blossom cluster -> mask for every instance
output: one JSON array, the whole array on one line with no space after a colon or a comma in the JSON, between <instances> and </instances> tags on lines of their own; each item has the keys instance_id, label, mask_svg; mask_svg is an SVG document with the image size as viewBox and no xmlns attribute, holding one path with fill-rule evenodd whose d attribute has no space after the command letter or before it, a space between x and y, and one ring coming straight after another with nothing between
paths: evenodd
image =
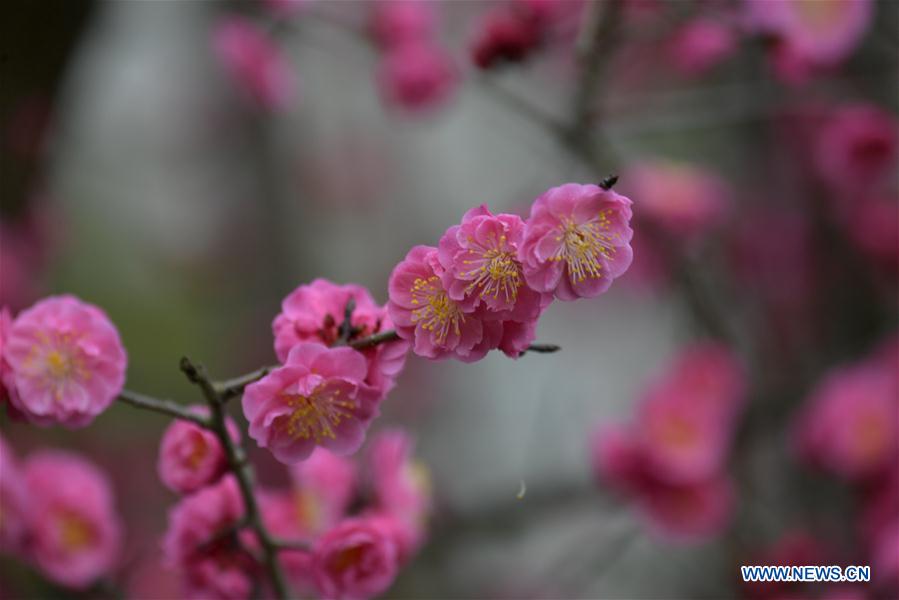
<instances>
[{"instance_id":1,"label":"blossom cluster","mask_svg":"<svg viewBox=\"0 0 899 600\"><path fill-rule=\"evenodd\" d=\"M745 376L740 361L725 347L713 342L695 344L683 350L670 367L644 391L636 422L631 426L601 426L594 436L591 450L594 469L600 482L632 499L651 528L663 536L680 539L704 537L719 532L727 523L733 510L734 494L731 483L726 474L726 463L735 428L745 400Z\"/></svg>"},{"instance_id":2,"label":"blossom cluster","mask_svg":"<svg viewBox=\"0 0 899 600\"><path fill-rule=\"evenodd\" d=\"M408 344L401 340L388 342L357 350L347 346L334 347L337 343L346 344L390 330L393 325L384 307L377 304L366 289L355 284L338 285L323 279L318 279L309 284L301 285L283 300L282 309L273 322L275 352L283 364L256 382L246 387L242 400L244 413L249 423L249 435L262 447L268 448L278 460L290 464L306 459L317 445L343 455L354 453L363 443L365 431L379 412L379 405L395 384L395 379L404 366Z\"/></svg>"},{"instance_id":3,"label":"blossom cluster","mask_svg":"<svg viewBox=\"0 0 899 600\"><path fill-rule=\"evenodd\" d=\"M0 519L0 551L26 560L53 582L71 588L86 589L115 568L122 540L122 524L116 511L112 488L105 474L85 458L70 452L51 450L37 451L20 463L4 440L0 437L0 505L2 512Z\"/></svg>"},{"instance_id":4,"label":"blossom cluster","mask_svg":"<svg viewBox=\"0 0 899 600\"><path fill-rule=\"evenodd\" d=\"M601 295L629 266L632 260L630 219L632 215L630 199L596 185L568 184L552 188L534 200L528 220L512 214L493 214L485 205L467 211L460 224L449 228L436 246L415 246L394 269L389 280L388 312L401 338L410 342L416 354L433 359L452 357L468 362L482 359L490 349L499 349L513 358L521 355L534 339L538 318L554 298L567 301Z\"/></svg>"},{"instance_id":5,"label":"blossom cluster","mask_svg":"<svg viewBox=\"0 0 899 600\"><path fill-rule=\"evenodd\" d=\"M414 458L412 439L401 430L386 430L370 440L363 465L319 447L307 460L290 468L290 485L287 489L261 488L256 492L265 526L285 546L277 553L293 590L299 594L330 598L371 598L386 591L403 565L413 556L425 538L431 501L428 470ZM186 596L209 598L248 598L253 594L254 580L261 575L261 567L253 557L260 544L251 530L240 530L246 510L236 481L231 474L181 499L171 512L163 546L166 562L180 573Z\"/></svg>"}]
</instances>

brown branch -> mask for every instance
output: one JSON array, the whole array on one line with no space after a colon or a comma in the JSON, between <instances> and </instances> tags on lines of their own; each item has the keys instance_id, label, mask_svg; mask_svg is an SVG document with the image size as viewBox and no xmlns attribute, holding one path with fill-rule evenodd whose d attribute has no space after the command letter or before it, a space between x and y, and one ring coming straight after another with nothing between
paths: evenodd
<instances>
[{"instance_id":1,"label":"brown branch","mask_svg":"<svg viewBox=\"0 0 899 600\"><path fill-rule=\"evenodd\" d=\"M200 415L192 413L185 407L179 404L169 400L155 398L125 389L120 392L117 400L140 409L152 411L179 419L189 421L207 429L211 429L211 424L210 420Z\"/></svg>"},{"instance_id":2,"label":"brown branch","mask_svg":"<svg viewBox=\"0 0 899 600\"><path fill-rule=\"evenodd\" d=\"M253 472L242 447L234 442L226 426L226 417L224 409L224 401L202 366L193 364L188 358L183 357L180 364L181 369L191 382L199 386L211 410L211 428L216 434L227 458L230 470L237 480L245 506L245 518L249 526L254 530L262 548L261 562L265 567L271 580L276 597L280 600L285 600L290 596L284 575L277 557L277 550L272 537L263 523L260 510L253 489Z\"/></svg>"}]
</instances>

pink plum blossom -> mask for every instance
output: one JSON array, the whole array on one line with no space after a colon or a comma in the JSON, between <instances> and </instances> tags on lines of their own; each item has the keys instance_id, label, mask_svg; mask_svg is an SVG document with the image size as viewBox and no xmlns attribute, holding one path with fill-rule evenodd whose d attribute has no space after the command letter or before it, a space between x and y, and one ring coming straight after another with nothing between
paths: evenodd
<instances>
[{"instance_id":1,"label":"pink plum blossom","mask_svg":"<svg viewBox=\"0 0 899 600\"><path fill-rule=\"evenodd\" d=\"M372 5L370 28L375 40L381 48L388 50L402 46L406 44L427 41L433 39L436 26L436 18L433 3L426 0L376 0Z\"/></svg>"},{"instance_id":2,"label":"pink plum blossom","mask_svg":"<svg viewBox=\"0 0 899 600\"><path fill-rule=\"evenodd\" d=\"M127 358L116 328L103 311L72 296L67 295L46 298L18 315L8 333L3 350L3 355L11 371L5 382L13 404L29 421L42 426L58 424L72 428L85 426L110 405L123 388Z\"/></svg>"},{"instance_id":3,"label":"pink plum blossom","mask_svg":"<svg viewBox=\"0 0 899 600\"><path fill-rule=\"evenodd\" d=\"M275 350L279 360L285 361L291 348L301 342L316 342L329 347L338 341L347 303L353 298L355 305L351 319L352 328L348 340L352 341L390 330L393 326L385 307L379 306L366 288L355 284L338 285L324 279L317 279L310 283L299 286L282 301L282 310L275 318L272 326L275 339ZM364 382L380 391L382 399L395 384L395 380L404 366L409 344L404 341L397 341L377 345L360 351L368 362L368 372Z\"/></svg>"},{"instance_id":4,"label":"pink plum blossom","mask_svg":"<svg viewBox=\"0 0 899 600\"><path fill-rule=\"evenodd\" d=\"M260 107L267 110L279 110L284 108L291 100L295 90L295 80L292 67L280 50L266 34L247 19L230 15L216 23L213 33L213 46L218 58L234 81L244 93L246 97Z\"/></svg>"},{"instance_id":5,"label":"pink plum blossom","mask_svg":"<svg viewBox=\"0 0 899 600\"><path fill-rule=\"evenodd\" d=\"M645 162L631 167L623 176L623 185L637 201L638 214L672 236L690 239L708 232L722 223L730 207L731 192L726 182L711 172L690 164L658 160Z\"/></svg>"},{"instance_id":6,"label":"pink plum blossom","mask_svg":"<svg viewBox=\"0 0 899 600\"><path fill-rule=\"evenodd\" d=\"M174 420L162 435L157 470L161 481L172 491L183 494L191 493L207 485L214 483L226 470L228 462L216 434L194 423L184 420ZM235 422L228 417L226 424L232 439L238 442L241 436ZM208 415L208 408L198 405L191 408L192 412L203 416Z\"/></svg>"},{"instance_id":7,"label":"pink plum blossom","mask_svg":"<svg viewBox=\"0 0 899 600\"><path fill-rule=\"evenodd\" d=\"M378 433L372 440L368 453L373 489L378 509L392 516L408 529L408 537L412 547L404 550L403 555L409 555L420 543L424 534L424 529L431 505L431 487L430 474L425 464L413 458L413 441L407 433L400 429L390 429Z\"/></svg>"},{"instance_id":8,"label":"pink plum blossom","mask_svg":"<svg viewBox=\"0 0 899 600\"><path fill-rule=\"evenodd\" d=\"M481 305L507 319L519 322L535 321L552 298L550 294L536 292L526 285L518 255L525 228L524 221L516 215L508 214L493 215L486 206L482 205L468 211L463 217L461 224L449 228L441 238L438 248L438 259L444 270L442 278L448 297L464 306L468 312Z\"/></svg>"},{"instance_id":9,"label":"pink plum blossom","mask_svg":"<svg viewBox=\"0 0 899 600\"><path fill-rule=\"evenodd\" d=\"M377 81L382 97L387 104L411 112L424 112L435 108L447 102L453 94L457 84L457 73L451 57L443 50L429 43L423 42L410 42L389 50L382 58L377 71Z\"/></svg>"},{"instance_id":10,"label":"pink plum blossom","mask_svg":"<svg viewBox=\"0 0 899 600\"><path fill-rule=\"evenodd\" d=\"M114 506L113 492L106 475L91 463L77 455L66 452L49 450L32 454L24 464L23 471L28 487L32 520L30 526L31 534L30 555L37 566L51 580L67 587L86 588L113 569L118 561L122 535L121 523Z\"/></svg>"},{"instance_id":11,"label":"pink plum blossom","mask_svg":"<svg viewBox=\"0 0 899 600\"><path fill-rule=\"evenodd\" d=\"M29 526L32 506L26 481L16 458L4 439L0 435L0 552L15 554L20 554L24 551L29 534Z\"/></svg>"},{"instance_id":12,"label":"pink plum blossom","mask_svg":"<svg viewBox=\"0 0 899 600\"><path fill-rule=\"evenodd\" d=\"M328 348L320 344L303 342L293 347L289 353L285 364L246 388L243 398L243 411L249 422L249 434L261 447L268 448L279 461L290 464L305 460L318 444L340 455L354 453L363 442L366 428L376 415L379 392L363 383L367 370L365 359L362 354L348 347Z\"/></svg>"},{"instance_id":13,"label":"pink plum blossom","mask_svg":"<svg viewBox=\"0 0 899 600\"><path fill-rule=\"evenodd\" d=\"M899 389L895 373L879 364L867 362L836 369L826 376L814 389L799 416L797 427L796 443L801 456L811 463L851 480L861 479L878 475L896 459L899 448Z\"/></svg>"},{"instance_id":14,"label":"pink plum blossom","mask_svg":"<svg viewBox=\"0 0 899 600\"><path fill-rule=\"evenodd\" d=\"M688 22L678 30L670 41L668 46L672 63L678 70L687 75L694 76L700 76L732 56L738 47L738 38L730 25L711 19L699 17Z\"/></svg>"},{"instance_id":15,"label":"pink plum blossom","mask_svg":"<svg viewBox=\"0 0 899 600\"><path fill-rule=\"evenodd\" d=\"M485 343L485 333L496 338L497 345L502 335L501 328L485 332L486 326L480 315L472 312L466 313L462 304L451 299L442 281L444 270L439 262L437 249L429 246L415 246L394 269L388 283L389 295L388 312L400 337L413 343L413 349L416 354L429 358L438 359L453 356L461 360L469 362L481 359L490 348Z\"/></svg>"},{"instance_id":16,"label":"pink plum blossom","mask_svg":"<svg viewBox=\"0 0 899 600\"><path fill-rule=\"evenodd\" d=\"M899 156L899 123L895 116L875 105L865 104L852 104L838 108L826 118L815 141L814 155L815 165L823 180L834 187L840 195L849 194L855 199L858 190L870 190L883 180L894 176Z\"/></svg>"},{"instance_id":17,"label":"pink plum blossom","mask_svg":"<svg viewBox=\"0 0 899 600\"><path fill-rule=\"evenodd\" d=\"M399 566L399 547L393 534L382 519L360 517L344 521L318 539L313 549L312 568L318 590L323 597L336 600L363 600L375 597L385 592L395 580Z\"/></svg>"},{"instance_id":18,"label":"pink plum blossom","mask_svg":"<svg viewBox=\"0 0 899 600\"><path fill-rule=\"evenodd\" d=\"M817 70L838 66L848 58L857 46L871 23L873 15L874 3L868 0L793 1L789 0L744 0L746 23L749 29L765 34L773 38L775 45L775 68L780 77L791 83L801 83Z\"/></svg>"},{"instance_id":19,"label":"pink plum blossom","mask_svg":"<svg viewBox=\"0 0 899 600\"><path fill-rule=\"evenodd\" d=\"M573 300L583 297L595 297L606 291L614 279L626 271L632 260L630 219L632 215L630 199L592 184L583 185L571 183L552 188L537 198L532 207L520 250L520 257L526 282L532 288L541 292L552 292L559 300Z\"/></svg>"}]
</instances>

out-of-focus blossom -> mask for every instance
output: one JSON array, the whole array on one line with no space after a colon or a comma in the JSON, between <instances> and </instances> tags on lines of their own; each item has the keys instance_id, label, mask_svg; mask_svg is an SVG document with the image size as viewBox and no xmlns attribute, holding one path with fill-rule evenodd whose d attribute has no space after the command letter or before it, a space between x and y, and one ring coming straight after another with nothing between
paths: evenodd
<instances>
[{"instance_id":1,"label":"out-of-focus blossom","mask_svg":"<svg viewBox=\"0 0 899 600\"><path fill-rule=\"evenodd\" d=\"M582 185L573 183L552 188L537 198L532 207L519 255L527 284L539 292L553 292L556 298L563 300L594 297L606 291L614 280L626 271L632 260L630 219L632 215L630 199L592 184Z\"/></svg>"},{"instance_id":2,"label":"out-of-focus blossom","mask_svg":"<svg viewBox=\"0 0 899 600\"><path fill-rule=\"evenodd\" d=\"M425 42L433 39L436 27L436 18L434 9L435 3L424 0L376 0L372 5L370 26L372 34L380 47L386 50L394 49L409 43Z\"/></svg>"},{"instance_id":3,"label":"out-of-focus blossom","mask_svg":"<svg viewBox=\"0 0 899 600\"><path fill-rule=\"evenodd\" d=\"M683 73L690 76L700 76L706 73L732 56L738 47L738 40L736 34L732 28L726 24L715 20L699 17L683 25L675 34L668 45L672 65Z\"/></svg>"},{"instance_id":4,"label":"out-of-focus blossom","mask_svg":"<svg viewBox=\"0 0 899 600\"><path fill-rule=\"evenodd\" d=\"M731 482L723 475L716 473L709 478L682 484L673 484L658 478L656 470L651 467L645 450L635 432L619 427L605 427L597 431L592 440L591 452L594 471L601 485L607 485L632 500L651 531L664 538L685 542L718 534L725 528L733 512L735 500Z\"/></svg>"},{"instance_id":5,"label":"out-of-focus blossom","mask_svg":"<svg viewBox=\"0 0 899 600\"><path fill-rule=\"evenodd\" d=\"M119 558L122 534L121 523L115 511L113 492L105 474L85 459L70 453L59 451L41 451L29 457L22 468L28 488L31 515L29 555L42 572L51 580L68 587L85 588L114 569Z\"/></svg>"},{"instance_id":6,"label":"out-of-focus blossom","mask_svg":"<svg viewBox=\"0 0 899 600\"><path fill-rule=\"evenodd\" d=\"M457 85L457 73L451 57L445 51L430 43L424 42L410 42L389 50L381 59L377 72L377 82L383 99L389 105L413 112L422 112L432 110L446 103L452 95Z\"/></svg>"},{"instance_id":7,"label":"out-of-focus blossom","mask_svg":"<svg viewBox=\"0 0 899 600\"><path fill-rule=\"evenodd\" d=\"M724 471L735 423L743 404L745 392L745 375L739 362L726 347L708 342L695 344L684 349L668 369L651 384L645 393L636 421L631 427L602 427L593 435L591 448L592 464L599 479L633 501L651 528L663 536L678 539L700 538L718 533L725 527L732 513L735 501L732 486Z\"/></svg>"},{"instance_id":8,"label":"out-of-focus blossom","mask_svg":"<svg viewBox=\"0 0 899 600\"><path fill-rule=\"evenodd\" d=\"M826 376L813 390L797 422L796 444L801 456L810 463L851 480L857 480L882 474L899 453L899 383L894 373L873 361L836 369Z\"/></svg>"},{"instance_id":9,"label":"out-of-focus blossom","mask_svg":"<svg viewBox=\"0 0 899 600\"><path fill-rule=\"evenodd\" d=\"M431 503L431 489L430 474L425 464L413 458L413 442L409 435L400 429L391 429L379 433L372 441L368 454L373 488L378 510L390 515L408 528L412 548L404 551L403 555L409 554L419 545L423 537L427 518L429 515Z\"/></svg>"},{"instance_id":10,"label":"out-of-focus blossom","mask_svg":"<svg viewBox=\"0 0 899 600\"><path fill-rule=\"evenodd\" d=\"M275 350L279 360L285 361L291 348L301 342L315 342L329 347L338 342L347 304L352 297L355 304L351 320L351 327L347 341L352 341L392 329L393 325L385 307L377 305L367 289L355 284L338 285L323 279L317 279L309 284L299 286L284 299L281 312L275 318L272 326L275 339ZM405 363L408 345L404 340L377 345L360 351L366 359L368 367L365 383L379 390L382 399L395 384L395 380Z\"/></svg>"},{"instance_id":11,"label":"out-of-focus blossom","mask_svg":"<svg viewBox=\"0 0 899 600\"><path fill-rule=\"evenodd\" d=\"M344 521L321 537L316 543L313 550L312 567L317 587L322 597L346 600L364 600L375 597L385 592L395 580L400 564L399 548L393 533L382 519L361 517Z\"/></svg>"},{"instance_id":12,"label":"out-of-focus blossom","mask_svg":"<svg viewBox=\"0 0 899 600\"><path fill-rule=\"evenodd\" d=\"M301 520L312 534L318 534L335 525L346 513L356 491L357 481L357 470L353 461L334 454L323 448L317 448L308 459L291 467L291 473L293 485L293 498Z\"/></svg>"},{"instance_id":13,"label":"out-of-focus blossom","mask_svg":"<svg viewBox=\"0 0 899 600\"><path fill-rule=\"evenodd\" d=\"M12 373L11 368L6 360L4 353L4 348L6 344L6 340L12 324L12 317L8 308L4 306L0 310L0 407L5 405L8 414L12 417L18 419L24 419L24 417L18 409L16 409L11 400L10 395L14 392L15 388L12 384ZM10 381L10 386L8 389L6 381Z\"/></svg>"},{"instance_id":14,"label":"out-of-focus blossom","mask_svg":"<svg viewBox=\"0 0 899 600\"><path fill-rule=\"evenodd\" d=\"M280 50L268 36L248 20L241 17L229 16L216 23L213 33L213 47L220 61L247 98L264 110L283 110L293 98L296 84L292 67Z\"/></svg>"},{"instance_id":15,"label":"out-of-focus blossom","mask_svg":"<svg viewBox=\"0 0 899 600\"><path fill-rule=\"evenodd\" d=\"M796 1L788 0L744 0L746 22L749 29L770 36L774 43L774 63L776 71L781 78L792 83L801 83L817 70L838 66L849 57L858 45L869 26L874 13L874 3L869 0Z\"/></svg>"},{"instance_id":16,"label":"out-of-focus blossom","mask_svg":"<svg viewBox=\"0 0 899 600\"><path fill-rule=\"evenodd\" d=\"M47 199L40 193L29 198L22 214L17 215L15 219L7 219L5 215L0 216L0 304L8 306L15 311L23 309L33 302L40 296L42 274L62 235L60 222Z\"/></svg>"},{"instance_id":17,"label":"out-of-focus blossom","mask_svg":"<svg viewBox=\"0 0 899 600\"><path fill-rule=\"evenodd\" d=\"M158 474L161 480L168 488L177 493L188 494L213 483L225 472L227 465L226 457L217 436L212 432L188 421L175 419L168 427L162 437L157 465ZM229 417L225 423L233 440L240 441L240 432L235 422ZM208 415L208 408L201 406L195 406L190 409L198 415Z\"/></svg>"},{"instance_id":18,"label":"out-of-focus blossom","mask_svg":"<svg viewBox=\"0 0 899 600\"><path fill-rule=\"evenodd\" d=\"M363 442L366 428L377 413L378 391L363 383L367 372L366 362L362 354L348 347L328 348L317 343L303 343L292 348L284 365L246 388L243 398L243 411L249 422L249 434L261 447L268 448L279 461L290 464L306 459L319 444L338 454L349 454L355 452Z\"/></svg>"},{"instance_id":19,"label":"out-of-focus blossom","mask_svg":"<svg viewBox=\"0 0 899 600\"><path fill-rule=\"evenodd\" d=\"M416 246L411 249L404 259L394 269L390 277L388 287L389 291L388 312L400 337L413 343L413 351L420 356L435 359L453 356L464 361L478 360L484 356L489 348L483 348L485 333L485 324L479 316L473 313L466 314L462 305L450 298L442 280L444 270L439 262L437 249L429 246Z\"/></svg>"},{"instance_id":20,"label":"out-of-focus blossom","mask_svg":"<svg viewBox=\"0 0 899 600\"><path fill-rule=\"evenodd\" d=\"M653 161L636 165L627 170L623 178L628 190L637 201L638 217L650 221L673 236L691 238L702 234L721 224L726 216L731 203L731 192L726 182L713 173L693 165L668 161Z\"/></svg>"},{"instance_id":21,"label":"out-of-focus blossom","mask_svg":"<svg viewBox=\"0 0 899 600\"><path fill-rule=\"evenodd\" d=\"M66 295L46 298L18 315L8 333L3 354L10 368L5 384L14 406L32 422L44 426L60 424L72 428L85 426L109 406L123 388L127 358L117 330L103 311L72 296Z\"/></svg>"},{"instance_id":22,"label":"out-of-focus blossom","mask_svg":"<svg viewBox=\"0 0 899 600\"><path fill-rule=\"evenodd\" d=\"M894 177L899 155L899 122L894 115L874 105L864 104L853 104L837 109L827 117L815 141L815 164L822 179L837 190L839 194L848 194L847 202L856 199L859 190L871 190L887 178Z\"/></svg>"},{"instance_id":23,"label":"out-of-focus blossom","mask_svg":"<svg viewBox=\"0 0 899 600\"><path fill-rule=\"evenodd\" d=\"M448 295L451 299L462 304L468 312L483 304L488 310L499 313L496 318L504 317L522 323L536 320L551 298L549 294L538 293L525 284L521 266L518 255L525 228L524 221L516 215L508 214L494 215L483 205L468 211L463 217L461 224L449 228L439 241L438 258L444 270L442 279Z\"/></svg>"},{"instance_id":24,"label":"out-of-focus blossom","mask_svg":"<svg viewBox=\"0 0 899 600\"><path fill-rule=\"evenodd\" d=\"M250 597L253 589L253 579L259 572L258 564L241 547L252 547L255 540L246 532L239 534L228 533L244 517L244 504L237 482L233 475L227 475L214 485L202 488L197 492L184 498L169 511L169 523L162 546L166 564L180 573L184 596L191 598L209 598L227 600L245 599Z\"/></svg>"},{"instance_id":25,"label":"out-of-focus blossom","mask_svg":"<svg viewBox=\"0 0 899 600\"><path fill-rule=\"evenodd\" d=\"M482 69L489 69L502 62L520 62L539 46L541 39L541 31L538 20L530 13L518 7L506 5L497 7L483 15L475 30L475 36L471 46L471 54L474 64Z\"/></svg>"},{"instance_id":26,"label":"out-of-focus blossom","mask_svg":"<svg viewBox=\"0 0 899 600\"><path fill-rule=\"evenodd\" d=\"M25 549L28 536L32 505L29 495L27 484L16 458L4 439L0 435L0 552L21 555Z\"/></svg>"}]
</instances>

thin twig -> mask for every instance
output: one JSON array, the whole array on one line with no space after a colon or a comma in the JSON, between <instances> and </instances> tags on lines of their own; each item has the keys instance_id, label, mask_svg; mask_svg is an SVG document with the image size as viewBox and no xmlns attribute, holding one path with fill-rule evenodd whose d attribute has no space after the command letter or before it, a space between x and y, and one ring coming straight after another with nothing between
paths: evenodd
<instances>
[{"instance_id":1,"label":"thin twig","mask_svg":"<svg viewBox=\"0 0 899 600\"><path fill-rule=\"evenodd\" d=\"M528 352L540 353L545 354L553 353L557 352L561 350L561 346L554 344L530 344L526 350L521 353L521 356Z\"/></svg>"},{"instance_id":2,"label":"thin twig","mask_svg":"<svg viewBox=\"0 0 899 600\"><path fill-rule=\"evenodd\" d=\"M343 320L338 329L338 338L334 345L339 346L346 345L354 333L352 323L352 317L356 307L356 303L355 299L352 295L347 302L345 307Z\"/></svg>"},{"instance_id":3,"label":"thin twig","mask_svg":"<svg viewBox=\"0 0 899 600\"><path fill-rule=\"evenodd\" d=\"M202 366L193 364L186 356L180 362L181 369L191 382L199 386L210 408L212 429L216 434L227 458L231 472L235 475L245 504L245 519L256 535L262 548L261 561L270 577L276 597L280 600L285 600L290 596L284 575L277 557L277 549L270 534L262 521L261 513L253 489L253 472L242 447L234 442L227 428L225 419L224 402Z\"/></svg>"},{"instance_id":4,"label":"thin twig","mask_svg":"<svg viewBox=\"0 0 899 600\"><path fill-rule=\"evenodd\" d=\"M376 346L380 344L399 340L400 338L398 334L395 330L389 330L366 337L349 342L348 346L358 350L365 349Z\"/></svg>"},{"instance_id":5,"label":"thin twig","mask_svg":"<svg viewBox=\"0 0 899 600\"><path fill-rule=\"evenodd\" d=\"M179 419L190 421L204 428L210 429L211 425L210 420L200 415L192 413L185 407L169 400L155 398L125 389L121 391L117 399L119 401L141 409L153 411Z\"/></svg>"},{"instance_id":6,"label":"thin twig","mask_svg":"<svg viewBox=\"0 0 899 600\"><path fill-rule=\"evenodd\" d=\"M223 402L226 402L235 397L242 395L246 386L261 379L278 367L276 366L265 366L250 373L224 381L213 383L213 387Z\"/></svg>"}]
</instances>

